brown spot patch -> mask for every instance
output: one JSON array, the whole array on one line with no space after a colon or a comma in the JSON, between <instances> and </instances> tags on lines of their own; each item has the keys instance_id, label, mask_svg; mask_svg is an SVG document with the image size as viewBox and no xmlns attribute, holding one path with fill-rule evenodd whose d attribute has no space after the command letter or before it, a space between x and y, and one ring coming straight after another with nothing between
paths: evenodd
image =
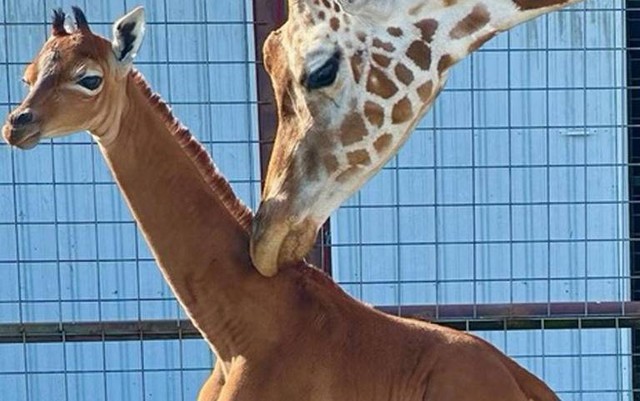
<instances>
[{"instance_id":1,"label":"brown spot patch","mask_svg":"<svg viewBox=\"0 0 640 401\"><path fill-rule=\"evenodd\" d=\"M403 32L401 28L397 27L389 27L387 30L388 33L392 36L397 37L401 37L403 34Z\"/></svg>"},{"instance_id":2,"label":"brown spot patch","mask_svg":"<svg viewBox=\"0 0 640 401\"><path fill-rule=\"evenodd\" d=\"M305 23L308 25L315 25L315 19L314 19L312 14L309 14L305 15Z\"/></svg>"},{"instance_id":3,"label":"brown spot patch","mask_svg":"<svg viewBox=\"0 0 640 401\"><path fill-rule=\"evenodd\" d=\"M412 104L408 97L404 97L404 98L397 102L394 106L392 112L392 120L393 124L400 124L404 123L408 121L413 117L413 113Z\"/></svg>"},{"instance_id":4,"label":"brown spot patch","mask_svg":"<svg viewBox=\"0 0 640 401\"><path fill-rule=\"evenodd\" d=\"M321 20L325 20L326 15L324 11L320 11L318 14L318 18Z\"/></svg>"},{"instance_id":5,"label":"brown spot patch","mask_svg":"<svg viewBox=\"0 0 640 401\"><path fill-rule=\"evenodd\" d=\"M431 65L431 49L423 41L417 40L412 43L409 47L406 54L419 67L424 70L428 70Z\"/></svg>"},{"instance_id":6,"label":"brown spot patch","mask_svg":"<svg viewBox=\"0 0 640 401\"><path fill-rule=\"evenodd\" d=\"M522 10L527 10L536 9L553 6L559 5L567 3L567 0L513 0L516 5Z\"/></svg>"},{"instance_id":7,"label":"brown spot patch","mask_svg":"<svg viewBox=\"0 0 640 401\"><path fill-rule=\"evenodd\" d=\"M391 60L390 58L384 55L376 53L372 54L372 59L380 66L384 68L389 67Z\"/></svg>"},{"instance_id":8,"label":"brown spot patch","mask_svg":"<svg viewBox=\"0 0 640 401\"><path fill-rule=\"evenodd\" d=\"M279 105L278 110L279 119L282 120L287 119L295 115L295 108L293 102L292 95L290 94L294 93L293 84L293 80L287 76L284 80L284 82L280 82L280 84L276 93L276 97L278 105Z\"/></svg>"},{"instance_id":9,"label":"brown spot patch","mask_svg":"<svg viewBox=\"0 0 640 401\"><path fill-rule=\"evenodd\" d=\"M496 32L490 32L483 35L477 39L472 43L470 45L467 52L471 53L477 50L485 43L491 39L496 35Z\"/></svg>"},{"instance_id":10,"label":"brown spot patch","mask_svg":"<svg viewBox=\"0 0 640 401\"><path fill-rule=\"evenodd\" d=\"M360 82L363 71L363 60L361 54L361 52L356 52L352 57L350 61L351 67L353 74L355 82L358 83Z\"/></svg>"},{"instance_id":11,"label":"brown spot patch","mask_svg":"<svg viewBox=\"0 0 640 401\"><path fill-rule=\"evenodd\" d=\"M372 66L368 77L367 84L366 88L368 92L376 94L383 98L387 99L393 96L398 90L396 84L387 77L386 73L381 70L377 68Z\"/></svg>"},{"instance_id":12,"label":"brown spot patch","mask_svg":"<svg viewBox=\"0 0 640 401\"><path fill-rule=\"evenodd\" d=\"M298 164L300 164L304 172L304 176L309 179L316 182L319 178L320 158L316 151L311 150L313 149L308 149L301 154L302 162Z\"/></svg>"},{"instance_id":13,"label":"brown spot patch","mask_svg":"<svg viewBox=\"0 0 640 401\"><path fill-rule=\"evenodd\" d=\"M339 164L338 160L336 156L332 154L330 154L323 157L323 163L325 168L329 174L331 174L338 170Z\"/></svg>"},{"instance_id":14,"label":"brown spot patch","mask_svg":"<svg viewBox=\"0 0 640 401\"><path fill-rule=\"evenodd\" d=\"M378 153L382 153L386 151L391 145L392 139L392 135L387 133L382 135L375 140L373 145L375 149Z\"/></svg>"},{"instance_id":15,"label":"brown spot patch","mask_svg":"<svg viewBox=\"0 0 640 401\"><path fill-rule=\"evenodd\" d=\"M363 32L360 31L356 33L356 36L361 42L365 43L367 38L366 34Z\"/></svg>"},{"instance_id":16,"label":"brown spot patch","mask_svg":"<svg viewBox=\"0 0 640 401\"><path fill-rule=\"evenodd\" d=\"M332 5L331 4L328 0L322 0L324 6L327 8L331 9Z\"/></svg>"},{"instance_id":17,"label":"brown spot patch","mask_svg":"<svg viewBox=\"0 0 640 401\"><path fill-rule=\"evenodd\" d=\"M358 173L360 169L355 166L351 166L353 167L350 167L345 171L340 174L336 179L337 182L342 183L343 183L349 180L352 176L357 174Z\"/></svg>"},{"instance_id":18,"label":"brown spot patch","mask_svg":"<svg viewBox=\"0 0 640 401\"><path fill-rule=\"evenodd\" d=\"M457 0L444 0L444 3L445 7L449 7L454 5L457 4Z\"/></svg>"},{"instance_id":19,"label":"brown spot patch","mask_svg":"<svg viewBox=\"0 0 640 401\"><path fill-rule=\"evenodd\" d=\"M395 72L396 76L403 84L408 85L414 80L414 73L403 64L402 63L398 63L395 68Z\"/></svg>"},{"instance_id":20,"label":"brown spot patch","mask_svg":"<svg viewBox=\"0 0 640 401\"><path fill-rule=\"evenodd\" d=\"M334 1L334 9L338 14L341 10L341 9L338 3Z\"/></svg>"},{"instance_id":21,"label":"brown spot patch","mask_svg":"<svg viewBox=\"0 0 640 401\"><path fill-rule=\"evenodd\" d=\"M331 27L334 31L338 31L340 27L340 20L337 18L336 17L332 17L330 21L330 25Z\"/></svg>"},{"instance_id":22,"label":"brown spot patch","mask_svg":"<svg viewBox=\"0 0 640 401\"><path fill-rule=\"evenodd\" d=\"M451 55L447 54L442 56L438 63L438 70L439 74L441 74L455 63L455 61Z\"/></svg>"},{"instance_id":23,"label":"brown spot patch","mask_svg":"<svg viewBox=\"0 0 640 401\"><path fill-rule=\"evenodd\" d=\"M365 123L362 117L359 113L352 112L345 118L340 128L341 136L341 143L346 146L356 143L362 140L368 133Z\"/></svg>"},{"instance_id":24,"label":"brown spot patch","mask_svg":"<svg viewBox=\"0 0 640 401\"><path fill-rule=\"evenodd\" d=\"M351 166L368 165L371 163L371 160L367 150L363 149L360 149L347 153L347 157L348 161Z\"/></svg>"},{"instance_id":25,"label":"brown spot patch","mask_svg":"<svg viewBox=\"0 0 640 401\"><path fill-rule=\"evenodd\" d=\"M374 47L382 49L388 52L391 52L395 51L395 47L392 43L383 41L378 38L375 38L372 43Z\"/></svg>"},{"instance_id":26,"label":"brown spot patch","mask_svg":"<svg viewBox=\"0 0 640 401\"><path fill-rule=\"evenodd\" d=\"M438 22L433 19L425 19L416 23L415 26L420 30L421 34L422 40L429 43L433 40L433 37L438 27Z\"/></svg>"},{"instance_id":27,"label":"brown spot patch","mask_svg":"<svg viewBox=\"0 0 640 401\"><path fill-rule=\"evenodd\" d=\"M480 3L474 7L470 13L456 24L449 34L452 39L460 39L471 35L477 32L486 26L490 20L490 14L487 8L484 4Z\"/></svg>"},{"instance_id":28,"label":"brown spot patch","mask_svg":"<svg viewBox=\"0 0 640 401\"><path fill-rule=\"evenodd\" d=\"M364 106L364 112L365 116L370 123L375 126L379 128L383 126L385 116L384 115L384 109L380 105L376 103L371 101L367 101Z\"/></svg>"},{"instance_id":29,"label":"brown spot patch","mask_svg":"<svg viewBox=\"0 0 640 401\"><path fill-rule=\"evenodd\" d=\"M433 90L433 85L432 81L429 81L417 88L417 92L420 98L423 102L427 102L431 97Z\"/></svg>"}]
</instances>

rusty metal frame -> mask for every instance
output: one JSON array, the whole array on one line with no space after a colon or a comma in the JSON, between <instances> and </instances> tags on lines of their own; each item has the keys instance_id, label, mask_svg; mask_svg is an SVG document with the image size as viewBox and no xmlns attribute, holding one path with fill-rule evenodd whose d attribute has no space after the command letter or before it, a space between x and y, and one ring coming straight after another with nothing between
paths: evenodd
<instances>
[{"instance_id":1,"label":"rusty metal frame","mask_svg":"<svg viewBox=\"0 0 640 401\"><path fill-rule=\"evenodd\" d=\"M461 330L477 331L532 330L544 330L622 328L640 329L640 302L573 303L556 303L449 305L426 305L404 306L400 309L396 306L382 306L375 308L389 314L429 321ZM178 340L185 339L200 339L201 335L189 320L146 320L140 321L87 322L0 324L0 343L98 342L103 341Z\"/></svg>"},{"instance_id":2,"label":"rusty metal frame","mask_svg":"<svg viewBox=\"0 0 640 401\"><path fill-rule=\"evenodd\" d=\"M637 164L640 159L640 128L636 126L640 120L640 90L637 83L640 79L640 31L639 27L640 13L640 0L627 0L625 13L627 28L626 34L627 52L627 77L628 127L629 197L629 226L630 250L631 300L640 301L640 281L639 277L640 269L640 242L636 241L640 236L640 206L637 202L640 198L640 168ZM640 387L640 328L635 328L632 332L632 374L633 388L636 392ZM634 399L640 399L640 393L634 392Z\"/></svg>"},{"instance_id":3,"label":"rusty metal frame","mask_svg":"<svg viewBox=\"0 0 640 401\"><path fill-rule=\"evenodd\" d=\"M262 177L265 177L272 149L277 126L277 116L275 106L273 102L274 96L270 79L263 66L262 53L263 44L268 35L286 20L286 0L254 0L255 37L257 90L258 104L258 115L260 150L261 166ZM327 221L320 231L314 248L309 256L309 261L331 275L330 221Z\"/></svg>"}]
</instances>

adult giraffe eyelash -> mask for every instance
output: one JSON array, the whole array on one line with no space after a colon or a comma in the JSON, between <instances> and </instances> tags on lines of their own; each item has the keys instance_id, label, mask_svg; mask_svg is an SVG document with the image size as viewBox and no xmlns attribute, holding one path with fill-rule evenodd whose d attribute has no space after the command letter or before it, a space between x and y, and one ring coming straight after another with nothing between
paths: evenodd
<instances>
[{"instance_id":1,"label":"adult giraffe eyelash","mask_svg":"<svg viewBox=\"0 0 640 401\"><path fill-rule=\"evenodd\" d=\"M340 68L341 56L341 52L336 51L329 60L328 60L319 68L312 72L307 76L303 78L303 85L309 90L319 89L330 86L335 82Z\"/></svg>"}]
</instances>

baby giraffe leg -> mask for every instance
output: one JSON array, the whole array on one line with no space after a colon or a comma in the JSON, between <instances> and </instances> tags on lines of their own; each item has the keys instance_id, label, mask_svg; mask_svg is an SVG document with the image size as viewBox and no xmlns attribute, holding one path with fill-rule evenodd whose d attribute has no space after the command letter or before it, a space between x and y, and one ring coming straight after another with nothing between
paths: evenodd
<instances>
[{"instance_id":1,"label":"baby giraffe leg","mask_svg":"<svg viewBox=\"0 0 640 401\"><path fill-rule=\"evenodd\" d=\"M197 401L218 401L223 387L225 383L224 376L222 371L221 364L219 360L217 360L214 368L211 374L204 384L200 390Z\"/></svg>"}]
</instances>

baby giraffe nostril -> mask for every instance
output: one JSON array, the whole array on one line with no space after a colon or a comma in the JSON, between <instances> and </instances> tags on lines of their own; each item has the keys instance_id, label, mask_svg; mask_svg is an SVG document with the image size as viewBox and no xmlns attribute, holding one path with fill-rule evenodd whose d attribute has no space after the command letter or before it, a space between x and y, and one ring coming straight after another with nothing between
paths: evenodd
<instances>
[{"instance_id":1,"label":"baby giraffe nostril","mask_svg":"<svg viewBox=\"0 0 640 401\"><path fill-rule=\"evenodd\" d=\"M33 119L33 115L30 110L27 110L22 112L18 115L14 117L13 122L14 125L25 125L30 123Z\"/></svg>"}]
</instances>

